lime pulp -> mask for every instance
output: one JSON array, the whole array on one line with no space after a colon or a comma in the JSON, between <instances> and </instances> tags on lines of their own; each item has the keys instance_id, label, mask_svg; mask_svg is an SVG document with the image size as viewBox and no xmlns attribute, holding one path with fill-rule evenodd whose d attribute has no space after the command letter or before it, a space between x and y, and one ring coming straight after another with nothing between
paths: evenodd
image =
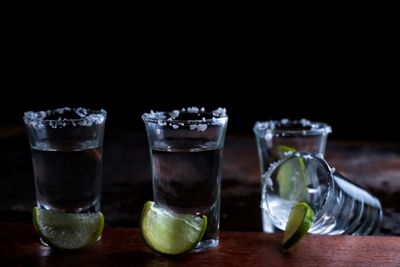
<instances>
[{"instance_id":1,"label":"lime pulp","mask_svg":"<svg viewBox=\"0 0 400 267\"><path fill-rule=\"evenodd\" d=\"M35 207L33 211L33 222L36 231L46 244L56 248L73 250L74 249L84 249L93 245L96 241L100 239L104 226L104 217L101 212L95 213L78 214L74 213L67 213L56 211L40 209Z\"/></svg>"}]
</instances>

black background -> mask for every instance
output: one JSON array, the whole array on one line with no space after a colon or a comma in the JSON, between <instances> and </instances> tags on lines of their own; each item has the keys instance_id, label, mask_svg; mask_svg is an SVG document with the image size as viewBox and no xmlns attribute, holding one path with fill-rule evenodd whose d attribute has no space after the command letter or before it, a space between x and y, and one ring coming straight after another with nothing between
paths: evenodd
<instances>
[{"instance_id":1,"label":"black background","mask_svg":"<svg viewBox=\"0 0 400 267\"><path fill-rule=\"evenodd\" d=\"M23 111L48 109L62 106L100 108L108 110L107 128L112 129L129 129L145 131L140 116L145 111L178 108L192 106L204 106L208 109L227 107L229 118L228 134L251 134L254 121L285 118L296 119L305 118L326 122L334 128L331 138L356 140L400 142L400 136L397 132L399 98L394 95L399 87L397 66L399 62L395 39L388 29L378 26L372 22L326 25L305 23L257 26L257 17L248 22L231 20L214 24L204 19L187 24L172 18L164 21L140 20L116 16L112 19L93 20L78 18L57 19L57 14L53 14L55 22L51 23L38 17L29 21L16 19L6 25L3 38L0 110L0 126L22 126Z\"/></svg>"}]
</instances>

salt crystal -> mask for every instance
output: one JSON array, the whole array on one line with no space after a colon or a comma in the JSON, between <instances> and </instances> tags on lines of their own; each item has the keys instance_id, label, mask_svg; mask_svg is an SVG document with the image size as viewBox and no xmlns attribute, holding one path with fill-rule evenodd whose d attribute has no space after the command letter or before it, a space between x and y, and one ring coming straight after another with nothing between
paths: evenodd
<instances>
[{"instance_id":1,"label":"salt crystal","mask_svg":"<svg viewBox=\"0 0 400 267\"><path fill-rule=\"evenodd\" d=\"M86 116L88 112L87 109L80 107L76 109L75 112L78 116L83 117L85 117Z\"/></svg>"},{"instance_id":2,"label":"salt crystal","mask_svg":"<svg viewBox=\"0 0 400 267\"><path fill-rule=\"evenodd\" d=\"M293 151L286 151L285 153L284 151L284 156L287 157L292 155L293 153Z\"/></svg>"},{"instance_id":3,"label":"salt crystal","mask_svg":"<svg viewBox=\"0 0 400 267\"><path fill-rule=\"evenodd\" d=\"M266 121L264 122L256 122L255 129L256 129L260 131L264 131L269 130L267 131L274 130L276 126L276 122L274 121Z\"/></svg>"},{"instance_id":4,"label":"salt crystal","mask_svg":"<svg viewBox=\"0 0 400 267\"><path fill-rule=\"evenodd\" d=\"M162 121L163 120L159 120L157 121L158 125L162 126L166 126L167 123Z\"/></svg>"},{"instance_id":5,"label":"salt crystal","mask_svg":"<svg viewBox=\"0 0 400 267\"><path fill-rule=\"evenodd\" d=\"M224 108L219 107L217 110L212 111L213 116L218 117L225 117L226 115L226 109Z\"/></svg>"},{"instance_id":6,"label":"salt crystal","mask_svg":"<svg viewBox=\"0 0 400 267\"><path fill-rule=\"evenodd\" d=\"M198 113L199 112L199 108L198 108L194 106L193 107L189 107L187 108L187 112L192 113Z\"/></svg>"},{"instance_id":7,"label":"salt crystal","mask_svg":"<svg viewBox=\"0 0 400 267\"><path fill-rule=\"evenodd\" d=\"M313 159L313 157L311 155L307 154L306 154L302 157L305 159ZM298 156L297 154L296 156Z\"/></svg>"},{"instance_id":8,"label":"salt crystal","mask_svg":"<svg viewBox=\"0 0 400 267\"><path fill-rule=\"evenodd\" d=\"M63 107L65 108L58 108L53 111L56 113L63 114L65 110L66 111L71 111L71 108L67 107Z\"/></svg>"},{"instance_id":9,"label":"salt crystal","mask_svg":"<svg viewBox=\"0 0 400 267\"><path fill-rule=\"evenodd\" d=\"M300 123L303 127L304 127L312 125L311 121L304 118L303 118L299 121Z\"/></svg>"},{"instance_id":10,"label":"salt crystal","mask_svg":"<svg viewBox=\"0 0 400 267\"><path fill-rule=\"evenodd\" d=\"M180 113L179 110L174 110L168 114L170 115L172 119L174 119L178 117Z\"/></svg>"},{"instance_id":11,"label":"salt crystal","mask_svg":"<svg viewBox=\"0 0 400 267\"><path fill-rule=\"evenodd\" d=\"M330 126L326 125L324 129L323 135L326 135L332 132L332 128Z\"/></svg>"},{"instance_id":12,"label":"salt crystal","mask_svg":"<svg viewBox=\"0 0 400 267\"><path fill-rule=\"evenodd\" d=\"M266 173L262 174L262 179L265 180L267 187L269 187L271 190L273 187L273 182L271 178L269 177L268 176L268 172L264 172Z\"/></svg>"},{"instance_id":13,"label":"salt crystal","mask_svg":"<svg viewBox=\"0 0 400 267\"><path fill-rule=\"evenodd\" d=\"M208 127L207 124L199 124L195 125L192 125L188 126L190 127L190 130L194 130L197 129L197 131L202 132L202 131L206 131L207 127Z\"/></svg>"},{"instance_id":14,"label":"salt crystal","mask_svg":"<svg viewBox=\"0 0 400 267\"><path fill-rule=\"evenodd\" d=\"M269 176L266 180L266 183L268 187L272 190L273 188L273 182L271 178Z\"/></svg>"},{"instance_id":15,"label":"salt crystal","mask_svg":"<svg viewBox=\"0 0 400 267\"><path fill-rule=\"evenodd\" d=\"M271 132L267 132L265 135L265 137L264 137L266 141L269 141L273 139L273 134Z\"/></svg>"},{"instance_id":16,"label":"salt crystal","mask_svg":"<svg viewBox=\"0 0 400 267\"><path fill-rule=\"evenodd\" d=\"M52 128L57 128L57 122L55 121L50 121L50 123L49 123Z\"/></svg>"},{"instance_id":17,"label":"salt crystal","mask_svg":"<svg viewBox=\"0 0 400 267\"><path fill-rule=\"evenodd\" d=\"M200 132L205 131L207 128L207 124L198 124L197 126L197 130Z\"/></svg>"},{"instance_id":18,"label":"salt crystal","mask_svg":"<svg viewBox=\"0 0 400 267\"><path fill-rule=\"evenodd\" d=\"M271 172L274 168L275 170L275 168L278 164L280 162L275 162L271 163L268 169L267 173Z\"/></svg>"}]
</instances>

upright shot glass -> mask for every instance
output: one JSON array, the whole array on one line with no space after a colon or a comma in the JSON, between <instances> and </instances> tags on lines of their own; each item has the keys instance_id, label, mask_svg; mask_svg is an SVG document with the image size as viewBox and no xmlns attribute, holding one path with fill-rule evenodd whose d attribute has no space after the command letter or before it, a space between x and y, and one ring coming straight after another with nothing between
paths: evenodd
<instances>
[{"instance_id":1,"label":"upright shot glass","mask_svg":"<svg viewBox=\"0 0 400 267\"><path fill-rule=\"evenodd\" d=\"M331 133L331 128L327 123L310 121L305 119L299 120L293 120L283 119L281 120L276 120L257 122L256 123L253 129L256 138L261 174L265 174L272 164L280 159L284 158L286 154L298 151L311 152L324 156L328 134ZM269 233L275 232L278 229L272 224L265 206L261 203L263 231Z\"/></svg>"},{"instance_id":2,"label":"upright shot glass","mask_svg":"<svg viewBox=\"0 0 400 267\"><path fill-rule=\"evenodd\" d=\"M149 143L152 168L153 196L156 205L167 208L181 214L207 215L207 228L200 243L193 250L200 251L218 246L219 240L220 203L221 165L225 135L228 119L225 109L220 108L212 112L207 112L203 109L193 108L178 110L167 112L152 112L143 114L142 118L145 124Z\"/></svg>"},{"instance_id":3,"label":"upright shot glass","mask_svg":"<svg viewBox=\"0 0 400 267\"><path fill-rule=\"evenodd\" d=\"M63 249L80 249L89 247L101 238L104 222L104 218L100 211L102 175L102 161L103 137L106 118L106 110L91 110L83 108L61 108L52 110L24 113L24 119L31 149L36 193L36 206L33 213L35 229L38 233L43 244Z\"/></svg>"}]
</instances>

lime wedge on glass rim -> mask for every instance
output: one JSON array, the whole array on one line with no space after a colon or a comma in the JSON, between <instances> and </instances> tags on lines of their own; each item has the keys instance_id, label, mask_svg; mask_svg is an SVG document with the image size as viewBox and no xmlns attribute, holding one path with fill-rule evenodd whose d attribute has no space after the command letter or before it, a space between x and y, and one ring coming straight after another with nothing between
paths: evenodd
<instances>
[{"instance_id":1,"label":"lime wedge on glass rim","mask_svg":"<svg viewBox=\"0 0 400 267\"><path fill-rule=\"evenodd\" d=\"M147 201L144 206L140 218L140 228L142 236L149 247L158 253L170 255L177 255L188 251L195 247L199 243L203 236L207 225L207 217L188 214L179 214L167 209L156 206L153 201Z\"/></svg>"},{"instance_id":2,"label":"lime wedge on glass rim","mask_svg":"<svg viewBox=\"0 0 400 267\"><path fill-rule=\"evenodd\" d=\"M279 195L280 197L288 200L297 201L305 200L307 193L307 178L305 168L304 160L301 158L292 158L285 162L280 168L277 175L277 179L279 186ZM294 153L297 151L293 148L288 146L281 145L277 147L281 158L284 158L288 152Z\"/></svg>"},{"instance_id":3,"label":"lime wedge on glass rim","mask_svg":"<svg viewBox=\"0 0 400 267\"><path fill-rule=\"evenodd\" d=\"M94 244L101 236L104 226L104 217L102 212L81 214L79 213L75 214L41 209L35 207L33 211L33 222L36 231L43 241L53 247L72 250L75 249L83 249L88 248Z\"/></svg>"},{"instance_id":4,"label":"lime wedge on glass rim","mask_svg":"<svg viewBox=\"0 0 400 267\"><path fill-rule=\"evenodd\" d=\"M299 202L293 206L289 215L288 221L285 229L282 249L286 252L289 251L295 247L299 242L306 234L310 228L314 219L314 213L311 207L307 203L303 202Z\"/></svg>"}]
</instances>

